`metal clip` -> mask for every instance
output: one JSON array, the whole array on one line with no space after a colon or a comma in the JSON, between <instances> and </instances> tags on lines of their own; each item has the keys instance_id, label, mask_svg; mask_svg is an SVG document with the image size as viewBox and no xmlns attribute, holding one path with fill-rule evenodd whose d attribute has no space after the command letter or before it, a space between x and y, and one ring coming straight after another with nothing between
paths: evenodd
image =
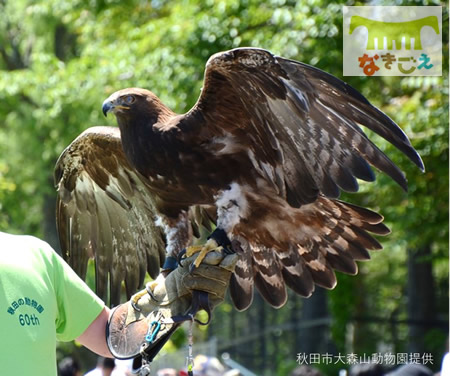
<instances>
[{"instance_id":1,"label":"metal clip","mask_svg":"<svg viewBox=\"0 0 450 376\"><path fill-rule=\"evenodd\" d=\"M150 343L154 343L153 342L160 329L161 325L162 324L158 321L152 321L150 325L149 326L147 334L145 338L146 341Z\"/></svg>"}]
</instances>

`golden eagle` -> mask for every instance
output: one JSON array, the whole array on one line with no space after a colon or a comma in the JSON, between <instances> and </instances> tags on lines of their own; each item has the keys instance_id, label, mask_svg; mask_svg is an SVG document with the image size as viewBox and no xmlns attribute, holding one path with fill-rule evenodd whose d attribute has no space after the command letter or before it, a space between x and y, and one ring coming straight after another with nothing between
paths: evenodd
<instances>
[{"instance_id":1,"label":"golden eagle","mask_svg":"<svg viewBox=\"0 0 450 376\"><path fill-rule=\"evenodd\" d=\"M333 76L306 64L276 56L265 50L254 48L240 48L213 55L207 62L203 89L195 107L181 116L168 109L155 94L145 89L131 88L118 91L103 102L103 112L116 115L119 127L97 127L88 129L67 147L57 162L55 176L58 191L57 221L61 244L65 257L76 271L84 277L88 258L95 256L97 291L105 299L109 286L111 303L116 304L120 301L120 285L123 280L130 296L143 281L146 271L155 278L166 256L176 257L179 251L190 245L199 225L213 223L226 234L239 254L239 260L230 283L230 293L236 307L241 311L251 305L254 285L270 305L280 307L287 301L286 285L302 296L309 296L317 285L332 289L336 283L335 270L352 274L358 273L355 261L369 259L368 250L381 249L380 243L368 233L383 235L389 232L380 214L337 200L341 189L350 192L358 191L358 179L373 181L375 177L370 165L386 173L406 190L407 184L404 175L394 163L369 140L359 125L367 127L394 145L423 170L423 163L404 133L390 118L373 106L355 89Z\"/></svg>"}]
</instances>

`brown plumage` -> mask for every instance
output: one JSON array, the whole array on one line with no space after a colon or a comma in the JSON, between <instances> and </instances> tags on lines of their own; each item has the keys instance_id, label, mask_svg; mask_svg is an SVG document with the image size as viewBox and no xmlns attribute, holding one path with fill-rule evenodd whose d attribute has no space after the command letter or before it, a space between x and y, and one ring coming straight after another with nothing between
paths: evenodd
<instances>
[{"instance_id":1,"label":"brown plumage","mask_svg":"<svg viewBox=\"0 0 450 376\"><path fill-rule=\"evenodd\" d=\"M310 296L316 284L331 289L337 284L334 270L354 274L358 271L355 261L369 259L367 250L380 249L380 245L369 233L384 235L390 231L382 224L382 215L337 200L341 189L352 192L359 190L356 178L372 182L375 178L369 164L388 174L406 190L407 183L403 174L364 134L358 124L366 126L393 144L423 170L422 161L401 129L353 88L329 74L304 64L275 56L262 49L243 48L216 54L207 63L203 90L196 105L185 115L174 114L150 91L134 88L121 90L110 96L103 104L103 113L114 112L120 129L108 127L89 128L64 151L57 163L55 176L58 190L58 225L62 246L75 269L83 275L88 257L95 256L97 263L97 282L104 296L109 273L112 303L116 304L119 282L124 279L129 293L137 288L146 269L155 277L164 259L163 244L165 239L167 255L174 256L191 242L198 226L215 222L229 237L241 252L230 286L231 295L237 308L243 310L251 304L254 284L271 306L280 307L286 302L286 285L302 296Z\"/></svg>"}]
</instances>

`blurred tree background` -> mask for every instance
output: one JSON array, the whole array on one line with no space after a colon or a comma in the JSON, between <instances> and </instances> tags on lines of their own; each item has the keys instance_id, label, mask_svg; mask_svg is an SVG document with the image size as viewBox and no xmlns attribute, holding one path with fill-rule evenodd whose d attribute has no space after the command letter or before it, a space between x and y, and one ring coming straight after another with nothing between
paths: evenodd
<instances>
[{"instance_id":1,"label":"blurred tree background","mask_svg":"<svg viewBox=\"0 0 450 376\"><path fill-rule=\"evenodd\" d=\"M195 103L201 87L205 62L215 52L241 46L263 47L278 55L308 63L342 78L342 5L365 5L354 1L330 2L323 0L224 0L220 1L156 0L0 0L0 230L37 235L58 248L54 214L55 193L52 175L55 162L60 153L82 130L94 125L115 124L115 120L102 118L101 106L104 99L118 89L133 86L149 88L176 112L185 112ZM302 354L338 355L357 354L432 354L434 364L426 364L437 371L446 346L448 331L448 9L446 2L422 0L411 1L395 0L383 2L373 0L369 5L443 5L444 72L442 77L345 77L347 81L396 121L405 131L424 160L426 172L422 173L393 148L380 141L378 145L408 174L409 192L405 193L385 176L379 174L376 183L362 184L359 194L343 195L345 200L369 207L383 214L393 234L381 239L385 250L374 252L372 262L362 263L357 277L338 274L338 285L332 292L318 289L309 300L291 296L286 306L279 310L269 309L257 295L249 311L237 313L228 301L219 307L210 326L197 332L197 341L217 337L220 352L228 352L232 358L260 375L285 375L298 364ZM59 353L76 352L86 368L93 366L93 356L71 344L61 344ZM321 360L317 365L327 375L336 375L338 369L349 366ZM184 345L182 332L168 349Z\"/></svg>"}]
</instances>

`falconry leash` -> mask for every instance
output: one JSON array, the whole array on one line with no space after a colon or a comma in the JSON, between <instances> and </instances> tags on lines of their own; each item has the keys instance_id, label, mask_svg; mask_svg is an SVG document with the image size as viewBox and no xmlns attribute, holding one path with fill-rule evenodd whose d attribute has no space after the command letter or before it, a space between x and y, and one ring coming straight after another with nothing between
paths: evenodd
<instances>
[{"instance_id":1,"label":"falconry leash","mask_svg":"<svg viewBox=\"0 0 450 376\"><path fill-rule=\"evenodd\" d=\"M147 333L145 337L145 342L141 345L140 354L142 358L141 365L139 369L139 376L149 376L151 373L150 365L156 353L149 354L148 351L151 346L157 339L158 334L163 325L170 324L180 324L187 321L189 322L188 333L188 354L186 358L186 365L188 372L188 376L193 376L193 368L194 364L193 359L193 324L196 322L201 325L206 325L210 322L211 316L211 308L209 302L208 293L203 291L195 290L193 292L192 306L186 315L177 315L166 319L161 312L158 312L155 318L149 323ZM205 323L194 317L199 310L203 310L208 314L208 318ZM166 341L162 341L155 346L162 348Z\"/></svg>"}]
</instances>

